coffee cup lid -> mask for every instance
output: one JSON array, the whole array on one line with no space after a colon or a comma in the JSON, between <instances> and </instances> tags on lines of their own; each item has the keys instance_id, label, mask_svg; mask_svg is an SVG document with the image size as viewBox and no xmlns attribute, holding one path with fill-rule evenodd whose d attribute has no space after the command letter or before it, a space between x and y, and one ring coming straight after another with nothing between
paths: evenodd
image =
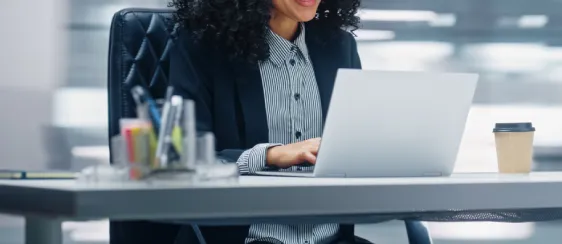
<instances>
[{"instance_id":1,"label":"coffee cup lid","mask_svg":"<svg viewBox=\"0 0 562 244\"><path fill-rule=\"evenodd\" d=\"M523 123L496 123L495 127L493 131L494 132L528 132L535 131L535 129L532 124L533 123L527 122Z\"/></svg>"}]
</instances>

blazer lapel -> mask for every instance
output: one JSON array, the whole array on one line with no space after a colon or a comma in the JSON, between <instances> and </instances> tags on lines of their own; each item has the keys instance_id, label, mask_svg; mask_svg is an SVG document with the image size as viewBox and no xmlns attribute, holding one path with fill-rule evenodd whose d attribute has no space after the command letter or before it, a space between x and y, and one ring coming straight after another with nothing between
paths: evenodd
<instances>
[{"instance_id":1,"label":"blazer lapel","mask_svg":"<svg viewBox=\"0 0 562 244\"><path fill-rule=\"evenodd\" d=\"M241 109L243 121L238 122L243 124L244 133L241 134L246 146L253 146L260 143L265 143L269 141L269 136L263 88L260 71L258 65L250 65L242 63L234 62L232 64L237 94ZM325 51L328 48L326 40L322 40L322 36L314 33L315 27L307 27L306 42L310 57L312 62L321 100L323 119L325 121L329 106L336 75L338 68L337 56Z\"/></svg>"},{"instance_id":2,"label":"blazer lapel","mask_svg":"<svg viewBox=\"0 0 562 244\"><path fill-rule=\"evenodd\" d=\"M322 40L321 36L314 32L315 28L311 25L308 25L306 31L306 40L310 58L312 62L317 83L321 100L322 107L323 121L325 121L328 110L338 68L337 57L329 52L329 47L327 47L326 40Z\"/></svg>"},{"instance_id":3,"label":"blazer lapel","mask_svg":"<svg viewBox=\"0 0 562 244\"><path fill-rule=\"evenodd\" d=\"M269 138L267 121L264 94L261 80L261 76L258 65L251 65L239 63L233 63L234 71L238 100L240 103L240 108L243 120L238 122L242 124L244 131L241 136L246 139L242 141L248 146L251 147L257 144L268 142Z\"/></svg>"}]
</instances>

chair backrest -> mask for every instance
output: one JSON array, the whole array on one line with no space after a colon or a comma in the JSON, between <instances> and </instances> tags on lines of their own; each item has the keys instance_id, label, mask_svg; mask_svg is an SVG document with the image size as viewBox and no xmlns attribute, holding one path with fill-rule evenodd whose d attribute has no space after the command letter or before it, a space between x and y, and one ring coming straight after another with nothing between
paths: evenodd
<instances>
[{"instance_id":1,"label":"chair backrest","mask_svg":"<svg viewBox=\"0 0 562 244\"><path fill-rule=\"evenodd\" d=\"M119 134L119 120L136 116L135 104L130 93L130 88L135 85L140 85L146 88L155 99L162 98L168 85L169 57L169 52L172 42L172 34L174 27L172 20L173 9L141 9L135 8L121 10L114 15L111 26L109 45L108 74L108 82L107 86L108 92L108 129L110 141L113 136Z\"/></svg>"}]
</instances>

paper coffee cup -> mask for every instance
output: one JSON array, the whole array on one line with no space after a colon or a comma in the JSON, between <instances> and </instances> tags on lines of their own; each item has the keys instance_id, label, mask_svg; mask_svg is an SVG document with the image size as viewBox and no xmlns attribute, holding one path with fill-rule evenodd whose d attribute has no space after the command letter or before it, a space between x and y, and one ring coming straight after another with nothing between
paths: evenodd
<instances>
[{"instance_id":1,"label":"paper coffee cup","mask_svg":"<svg viewBox=\"0 0 562 244\"><path fill-rule=\"evenodd\" d=\"M493 131L495 135L496 148L498 164L498 169L500 173L530 173L532 168L533 146L533 142L535 129L532 125L532 123L497 123Z\"/></svg>"}]
</instances>

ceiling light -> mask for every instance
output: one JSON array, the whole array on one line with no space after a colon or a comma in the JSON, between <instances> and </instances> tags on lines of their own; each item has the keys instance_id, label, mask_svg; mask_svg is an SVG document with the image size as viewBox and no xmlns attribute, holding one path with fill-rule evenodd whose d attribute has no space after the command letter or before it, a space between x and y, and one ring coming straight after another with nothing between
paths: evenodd
<instances>
[{"instance_id":1,"label":"ceiling light","mask_svg":"<svg viewBox=\"0 0 562 244\"><path fill-rule=\"evenodd\" d=\"M437 16L436 12L428 11L417 11L395 10L360 10L358 14L362 20L381 21L430 21L434 20Z\"/></svg>"},{"instance_id":2,"label":"ceiling light","mask_svg":"<svg viewBox=\"0 0 562 244\"><path fill-rule=\"evenodd\" d=\"M380 43L369 45L369 50L365 50L365 52L374 57L381 58L385 60L396 60L402 62L406 61L421 60L429 62L442 60L450 56L454 52L454 48L451 43L441 42L424 42L402 41L394 41L390 42Z\"/></svg>"},{"instance_id":3,"label":"ceiling light","mask_svg":"<svg viewBox=\"0 0 562 244\"><path fill-rule=\"evenodd\" d=\"M363 41L367 41L386 40L390 40L395 38L395 34L393 31L373 30L356 30L354 33L357 35L356 40Z\"/></svg>"},{"instance_id":4,"label":"ceiling light","mask_svg":"<svg viewBox=\"0 0 562 244\"><path fill-rule=\"evenodd\" d=\"M548 16L544 15L526 15L521 17L520 17L518 21L518 26L521 28L541 28L545 26L548 22L549 20Z\"/></svg>"},{"instance_id":5,"label":"ceiling light","mask_svg":"<svg viewBox=\"0 0 562 244\"><path fill-rule=\"evenodd\" d=\"M455 25L456 23L456 15L454 14L439 14L432 20L431 20L429 24L434 27L450 27Z\"/></svg>"},{"instance_id":6,"label":"ceiling light","mask_svg":"<svg viewBox=\"0 0 562 244\"><path fill-rule=\"evenodd\" d=\"M543 69L548 62L548 51L541 43L489 43L485 44L477 44L466 47L462 54L474 61L476 66L483 69L502 72L516 72L520 73L525 72L537 72Z\"/></svg>"},{"instance_id":7,"label":"ceiling light","mask_svg":"<svg viewBox=\"0 0 562 244\"><path fill-rule=\"evenodd\" d=\"M448 27L456 25L456 15L448 13L449 14L438 14L434 12L430 11L417 11L395 10L364 10L359 10L359 16L361 20L372 21L399 22L428 22L430 26L437 27Z\"/></svg>"}]
</instances>

